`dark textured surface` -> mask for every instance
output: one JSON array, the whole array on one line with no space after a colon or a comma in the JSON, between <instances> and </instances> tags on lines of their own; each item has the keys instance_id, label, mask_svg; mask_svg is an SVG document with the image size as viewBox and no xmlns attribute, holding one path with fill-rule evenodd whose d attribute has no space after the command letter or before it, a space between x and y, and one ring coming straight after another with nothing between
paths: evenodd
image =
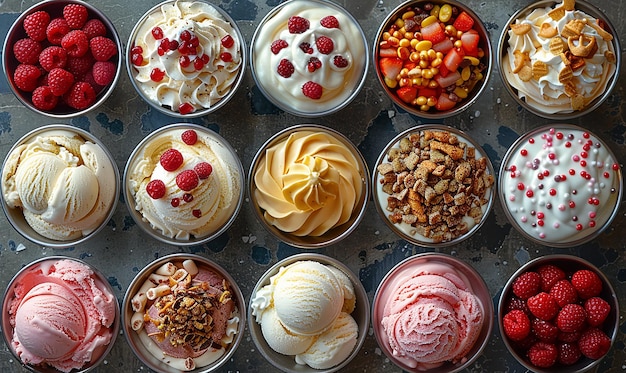
<instances>
[{"instance_id":1,"label":"dark textured surface","mask_svg":"<svg viewBox=\"0 0 626 373\"><path fill-rule=\"evenodd\" d=\"M217 239L205 245L189 247L166 246L145 235L132 221L124 201L120 200L115 214L105 229L88 243L64 250L42 248L25 240L0 215L0 288L4 289L15 272L24 265L42 256L63 255L80 258L94 265L108 277L120 302L128 284L140 269L155 258L175 252L189 252L206 256L224 267L238 281L247 301L258 277L276 261L302 251L275 240L258 223L247 199L233 227ZM318 119L303 119L284 113L265 100L256 88L248 70L244 82L232 100L215 114L192 120L218 132L232 143L247 170L255 153L272 134L283 128L300 123L317 123L338 129L359 146L371 170L381 148L397 133L424 121L396 109L384 95L370 66L367 81L356 100L339 113ZM437 250L460 257L479 271L487 282L495 304L508 277L522 264L535 257L551 253L565 253L577 255L597 265L611 280L621 302L620 332L616 344L596 371L620 372L626 370L625 334L626 296L626 241L622 228L626 223L626 207L622 204L619 214L605 233L589 244L568 249L551 249L526 240L513 230L497 202L486 223L474 237L459 245ZM176 120L153 110L135 94L125 70L114 93L95 113L69 120L50 120L23 107L10 91L4 77L0 77L0 160L4 158L15 141L32 129L44 124L66 123L88 130L103 140L114 156L121 172L134 146L149 132ZM481 144L497 169L509 145L522 133L549 122L520 108L502 87L498 70L494 68L488 87L478 101L464 113L442 121L469 133ZM355 232L342 242L328 248L314 251L340 259L359 276L371 300L378 284L389 269L405 257L422 252L436 250L417 247L397 238L386 226L370 202L365 218ZM625 92L626 80L623 73L618 84L607 101L593 113L569 122L590 129L605 141L623 163L626 156ZM229 12L238 23L248 44L258 23L279 0L227 0L213 2ZM127 1L90 1L112 19L125 45L132 28L143 12L154 5L154 1L141 0ZM525 0L498 1L462 0L476 11L488 25L493 47L511 13L530 3ZM486 351L468 370L474 372L525 372L524 368L513 360L504 347L496 324ZM371 44L380 21L401 1L342 0L338 2L351 11L361 24ZM344 371L349 372L400 372L381 352L371 331L359 354ZM148 371L133 354L124 337L120 335L105 363L96 372L135 372ZM221 371L275 371L256 350L247 334L233 358ZM615 0L598 0L591 2L606 12L620 34L621 43L626 43L626 2ZM0 0L0 39L4 39L9 26L18 14L36 2L30 1ZM0 372L20 372L25 371L0 341Z\"/></svg>"}]
</instances>

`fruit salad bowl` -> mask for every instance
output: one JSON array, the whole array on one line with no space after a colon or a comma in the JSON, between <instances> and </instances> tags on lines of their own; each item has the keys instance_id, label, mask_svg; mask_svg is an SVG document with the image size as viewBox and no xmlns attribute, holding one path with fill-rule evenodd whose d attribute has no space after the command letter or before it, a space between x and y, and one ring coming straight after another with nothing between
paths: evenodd
<instances>
[{"instance_id":1,"label":"fruit salad bowl","mask_svg":"<svg viewBox=\"0 0 626 373\"><path fill-rule=\"evenodd\" d=\"M383 21L377 33L373 47L373 58L376 68L376 75L384 91L395 105L417 116L430 119L439 119L456 115L464 111L476 101L486 86L491 73L492 65L491 45L488 32L478 15L467 6L454 0L438 1L411 0L398 5Z\"/></svg>"},{"instance_id":2,"label":"fruit salad bowl","mask_svg":"<svg viewBox=\"0 0 626 373\"><path fill-rule=\"evenodd\" d=\"M79 0L66 0L62 1L43 1L29 8L19 16L8 31L3 47L3 70L11 89L20 102L31 110L46 116L56 118L69 118L83 115L99 106L111 95L119 78L122 62L121 50L122 45L115 27L105 14L92 5Z\"/></svg>"}]
</instances>

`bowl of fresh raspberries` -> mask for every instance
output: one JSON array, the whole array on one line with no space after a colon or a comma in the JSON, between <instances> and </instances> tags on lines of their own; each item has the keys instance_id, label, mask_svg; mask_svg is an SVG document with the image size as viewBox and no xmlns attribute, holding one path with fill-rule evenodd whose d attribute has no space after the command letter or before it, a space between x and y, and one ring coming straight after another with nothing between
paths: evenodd
<instances>
[{"instance_id":1,"label":"bowl of fresh raspberries","mask_svg":"<svg viewBox=\"0 0 626 373\"><path fill-rule=\"evenodd\" d=\"M114 25L102 12L91 5L79 0L69 0L65 1L47 0L34 5L20 15L10 28L4 41L2 66L10 86L18 99L26 106L34 111L50 117L59 118L68 118L82 115L102 104L112 92L119 78L122 61L122 45Z\"/></svg>"},{"instance_id":2,"label":"bowl of fresh raspberries","mask_svg":"<svg viewBox=\"0 0 626 373\"><path fill-rule=\"evenodd\" d=\"M519 268L510 278L504 287L499 300L498 321L503 341L512 355L527 369L534 372L555 372L566 373L583 372L598 366L614 344L619 326L619 303L615 292L607 276L593 264L577 256L561 254L554 254L539 257L528 262Z\"/></svg>"}]
</instances>

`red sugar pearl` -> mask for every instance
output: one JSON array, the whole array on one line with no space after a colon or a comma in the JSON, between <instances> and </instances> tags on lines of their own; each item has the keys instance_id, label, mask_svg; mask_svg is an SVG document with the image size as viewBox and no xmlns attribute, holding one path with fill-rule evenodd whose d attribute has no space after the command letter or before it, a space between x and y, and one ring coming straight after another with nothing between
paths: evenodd
<instances>
[{"instance_id":1,"label":"red sugar pearl","mask_svg":"<svg viewBox=\"0 0 626 373\"><path fill-rule=\"evenodd\" d=\"M193 216L197 218L199 218L203 215L202 214L201 210L197 209L194 209L192 212Z\"/></svg>"},{"instance_id":2,"label":"red sugar pearl","mask_svg":"<svg viewBox=\"0 0 626 373\"><path fill-rule=\"evenodd\" d=\"M592 221L589 222L589 227L593 228L594 226L595 228L596 222L592 220Z\"/></svg>"},{"instance_id":3,"label":"red sugar pearl","mask_svg":"<svg viewBox=\"0 0 626 373\"><path fill-rule=\"evenodd\" d=\"M584 132L583 135L584 138L586 139L590 138L590 134L586 132Z\"/></svg>"},{"instance_id":4,"label":"red sugar pearl","mask_svg":"<svg viewBox=\"0 0 626 373\"><path fill-rule=\"evenodd\" d=\"M538 212L537 214L537 218L540 219L544 219L544 217L545 217L543 212Z\"/></svg>"},{"instance_id":5,"label":"red sugar pearl","mask_svg":"<svg viewBox=\"0 0 626 373\"><path fill-rule=\"evenodd\" d=\"M612 169L615 171L619 170L619 165L615 163L615 164L612 165Z\"/></svg>"},{"instance_id":6,"label":"red sugar pearl","mask_svg":"<svg viewBox=\"0 0 626 373\"><path fill-rule=\"evenodd\" d=\"M550 157L548 158L552 160L556 159L556 154L552 153L549 153L548 157Z\"/></svg>"},{"instance_id":7,"label":"red sugar pearl","mask_svg":"<svg viewBox=\"0 0 626 373\"><path fill-rule=\"evenodd\" d=\"M528 141L530 142L528 143L534 144L535 140L534 138L530 138Z\"/></svg>"},{"instance_id":8,"label":"red sugar pearl","mask_svg":"<svg viewBox=\"0 0 626 373\"><path fill-rule=\"evenodd\" d=\"M519 190L523 190L525 189L525 185L524 184L520 182L520 183L517 184L517 189Z\"/></svg>"},{"instance_id":9,"label":"red sugar pearl","mask_svg":"<svg viewBox=\"0 0 626 373\"><path fill-rule=\"evenodd\" d=\"M532 198L534 196L534 192L532 190L528 190L527 192L526 190L526 195L527 197Z\"/></svg>"},{"instance_id":10,"label":"red sugar pearl","mask_svg":"<svg viewBox=\"0 0 626 373\"><path fill-rule=\"evenodd\" d=\"M582 224L577 224L576 226L576 230L580 230L579 231L583 229L583 228Z\"/></svg>"},{"instance_id":11,"label":"red sugar pearl","mask_svg":"<svg viewBox=\"0 0 626 373\"><path fill-rule=\"evenodd\" d=\"M569 148L570 146L571 148L571 144L569 141L565 143L565 147Z\"/></svg>"},{"instance_id":12,"label":"red sugar pearl","mask_svg":"<svg viewBox=\"0 0 626 373\"><path fill-rule=\"evenodd\" d=\"M520 152L521 155L523 156L527 156L528 152L526 149L522 149Z\"/></svg>"},{"instance_id":13,"label":"red sugar pearl","mask_svg":"<svg viewBox=\"0 0 626 373\"><path fill-rule=\"evenodd\" d=\"M588 157L588 153L585 151L584 151L580 153L580 155L582 158L586 158Z\"/></svg>"},{"instance_id":14,"label":"red sugar pearl","mask_svg":"<svg viewBox=\"0 0 626 373\"><path fill-rule=\"evenodd\" d=\"M557 132L556 135L557 139L561 140L561 138L562 140L564 136L562 132Z\"/></svg>"},{"instance_id":15,"label":"red sugar pearl","mask_svg":"<svg viewBox=\"0 0 626 373\"><path fill-rule=\"evenodd\" d=\"M581 160L580 163L580 164L582 167L586 167L587 164L585 160Z\"/></svg>"},{"instance_id":16,"label":"red sugar pearl","mask_svg":"<svg viewBox=\"0 0 626 373\"><path fill-rule=\"evenodd\" d=\"M570 175L575 175L576 171L573 169L569 169L569 171L568 171Z\"/></svg>"},{"instance_id":17,"label":"red sugar pearl","mask_svg":"<svg viewBox=\"0 0 626 373\"><path fill-rule=\"evenodd\" d=\"M539 226L544 226L544 221L542 220L538 220L537 223Z\"/></svg>"},{"instance_id":18,"label":"red sugar pearl","mask_svg":"<svg viewBox=\"0 0 626 373\"><path fill-rule=\"evenodd\" d=\"M604 178L609 178L610 176L611 175L607 172L604 172L603 174Z\"/></svg>"},{"instance_id":19,"label":"red sugar pearl","mask_svg":"<svg viewBox=\"0 0 626 373\"><path fill-rule=\"evenodd\" d=\"M576 205L574 201L569 201L568 204L570 208L575 208Z\"/></svg>"},{"instance_id":20,"label":"red sugar pearl","mask_svg":"<svg viewBox=\"0 0 626 373\"><path fill-rule=\"evenodd\" d=\"M180 199L178 198L173 198L171 201L171 206L174 207L178 207L180 204Z\"/></svg>"},{"instance_id":21,"label":"red sugar pearl","mask_svg":"<svg viewBox=\"0 0 626 373\"><path fill-rule=\"evenodd\" d=\"M554 196L558 193L557 192L556 190L552 188L552 189L549 190L549 194L552 196Z\"/></svg>"}]
</instances>

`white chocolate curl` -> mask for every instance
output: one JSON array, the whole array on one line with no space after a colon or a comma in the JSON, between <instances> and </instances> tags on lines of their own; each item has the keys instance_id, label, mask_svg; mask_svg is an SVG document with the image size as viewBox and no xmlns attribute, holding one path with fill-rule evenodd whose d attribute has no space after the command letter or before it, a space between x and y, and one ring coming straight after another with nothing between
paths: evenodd
<instances>
[{"instance_id":1,"label":"white chocolate curl","mask_svg":"<svg viewBox=\"0 0 626 373\"><path fill-rule=\"evenodd\" d=\"M198 273L198 269L194 261L190 259L189 260L185 260L182 264L184 269L192 276L194 276Z\"/></svg>"},{"instance_id":2,"label":"white chocolate curl","mask_svg":"<svg viewBox=\"0 0 626 373\"><path fill-rule=\"evenodd\" d=\"M177 268L176 267L173 263L169 262L167 262L157 269L155 273L159 275L170 276L174 274Z\"/></svg>"},{"instance_id":3,"label":"white chocolate curl","mask_svg":"<svg viewBox=\"0 0 626 373\"><path fill-rule=\"evenodd\" d=\"M131 318L131 324L130 322L131 328L135 331L137 331L142 329L144 324L144 313L142 312L135 312Z\"/></svg>"},{"instance_id":4,"label":"white chocolate curl","mask_svg":"<svg viewBox=\"0 0 626 373\"><path fill-rule=\"evenodd\" d=\"M152 288L150 288L146 293L147 299L150 300L154 300L158 298L159 297L169 294L171 291L170 285L165 284Z\"/></svg>"}]
</instances>

